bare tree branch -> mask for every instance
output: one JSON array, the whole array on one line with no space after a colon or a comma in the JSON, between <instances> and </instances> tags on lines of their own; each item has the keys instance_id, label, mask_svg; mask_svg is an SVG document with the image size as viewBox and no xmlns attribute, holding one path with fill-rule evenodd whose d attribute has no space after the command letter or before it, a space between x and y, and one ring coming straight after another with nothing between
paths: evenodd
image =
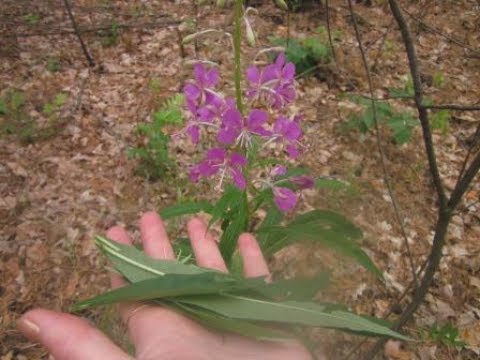
<instances>
[{"instance_id":1,"label":"bare tree branch","mask_svg":"<svg viewBox=\"0 0 480 360\"><path fill-rule=\"evenodd\" d=\"M435 227L435 233L424 276L422 278L420 285L416 290L410 303L403 312L392 328L396 330L400 329L404 324L410 320L417 309L424 300L432 284L434 276L439 267L447 231L453 212L460 202L463 196L478 173L480 169L480 151L475 157L457 183L449 199L446 196L439 176L434 152L426 109L422 104L422 91L415 49L410 33L410 31L400 8L396 0L389 0L390 7L400 29L406 49L415 90L415 101L418 109L428 156L429 157L430 169L439 194L439 202L438 215ZM364 359L372 359L375 355L382 347L386 340L385 338L378 340L373 347L364 357Z\"/></svg>"},{"instance_id":2,"label":"bare tree branch","mask_svg":"<svg viewBox=\"0 0 480 360\"><path fill-rule=\"evenodd\" d=\"M14 37L21 38L39 36L74 35L78 34L75 31L67 29L59 28L53 28L49 27L49 30L28 33L6 34L2 34L2 38L10 38ZM116 24L116 28L152 28L156 27L174 25L178 25L181 21L173 20L161 20L163 21L141 22L136 22ZM94 33L100 31L106 31L111 30L112 26L108 26L82 27L78 26L78 33L81 34L90 33Z\"/></svg>"},{"instance_id":3,"label":"bare tree branch","mask_svg":"<svg viewBox=\"0 0 480 360\"><path fill-rule=\"evenodd\" d=\"M376 101L374 99L373 84L367 58L365 52L362 41L355 14L353 9L352 0L347 0L349 9L351 15L356 37L361 54L362 60L367 78L370 96L371 97L372 115L374 122L377 146L380 157L384 180L391 200L395 216L396 219L400 227L411 269L412 274L412 278L415 284L418 284L418 280L416 275L415 266L402 216L400 215L400 211L398 203L396 199L387 168L383 147L383 143L381 138L377 115Z\"/></svg>"},{"instance_id":4,"label":"bare tree branch","mask_svg":"<svg viewBox=\"0 0 480 360\"><path fill-rule=\"evenodd\" d=\"M438 35L444 38L450 42L455 44L472 52L480 55L480 51L479 49L475 49L461 41L448 35L433 27L427 24L413 15L404 8L399 5L399 8L404 12L413 20L420 24L426 29L433 33Z\"/></svg>"},{"instance_id":5,"label":"bare tree branch","mask_svg":"<svg viewBox=\"0 0 480 360\"><path fill-rule=\"evenodd\" d=\"M326 18L327 29L328 37L329 42L332 53L333 58L336 64L337 64L337 61L336 54L332 38L331 31L330 17L329 0L325 0Z\"/></svg>"},{"instance_id":6,"label":"bare tree branch","mask_svg":"<svg viewBox=\"0 0 480 360\"><path fill-rule=\"evenodd\" d=\"M63 0L65 8L72 24L72 26L77 37L80 43L81 47L89 66L94 68L95 64L95 63L86 46L79 31L77 24L72 12L71 6L68 0Z\"/></svg>"},{"instance_id":7,"label":"bare tree branch","mask_svg":"<svg viewBox=\"0 0 480 360\"><path fill-rule=\"evenodd\" d=\"M448 104L440 104L438 105L424 105L423 107L426 109L445 109L450 110L469 111L480 111L480 105L468 105Z\"/></svg>"},{"instance_id":8,"label":"bare tree branch","mask_svg":"<svg viewBox=\"0 0 480 360\"><path fill-rule=\"evenodd\" d=\"M428 159L430 170L437 193L440 207L444 207L446 204L446 197L445 192L440 175L437 164L435 152L433 145L432 136L426 108L423 105L423 98L422 85L415 47L406 21L402 14L398 4L395 0L389 3L393 14L399 26L405 46L409 63L410 70L412 77L414 89L414 99L418 112Z\"/></svg>"}]
</instances>

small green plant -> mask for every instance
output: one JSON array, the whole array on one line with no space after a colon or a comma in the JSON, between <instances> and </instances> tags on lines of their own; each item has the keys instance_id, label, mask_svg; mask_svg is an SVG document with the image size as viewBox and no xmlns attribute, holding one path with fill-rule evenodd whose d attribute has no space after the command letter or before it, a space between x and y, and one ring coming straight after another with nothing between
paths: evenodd
<instances>
[{"instance_id":1,"label":"small green plant","mask_svg":"<svg viewBox=\"0 0 480 360\"><path fill-rule=\"evenodd\" d=\"M118 39L120 35L120 27L118 23L114 20L110 25L109 29L100 31L99 34L101 38L101 42L102 46L107 47L115 46L118 42Z\"/></svg>"},{"instance_id":2,"label":"small green plant","mask_svg":"<svg viewBox=\"0 0 480 360\"><path fill-rule=\"evenodd\" d=\"M159 78L155 77L153 78L151 78L149 82L149 88L151 92L155 95L157 95L160 93L161 89L161 81Z\"/></svg>"},{"instance_id":3,"label":"small green plant","mask_svg":"<svg viewBox=\"0 0 480 360\"><path fill-rule=\"evenodd\" d=\"M404 144L410 141L413 129L418 122L411 112L396 112L387 101L376 101L376 110L377 120L379 124L386 124L391 131L394 142L400 145ZM362 105L363 110L359 112L353 113L348 118L347 122L343 124L343 129L348 130L355 128L365 134L375 126L371 101L368 99L356 96L351 97L351 99L358 104Z\"/></svg>"},{"instance_id":4,"label":"small green plant","mask_svg":"<svg viewBox=\"0 0 480 360\"><path fill-rule=\"evenodd\" d=\"M62 93L56 94L52 101L43 105L42 110L42 114L48 118L48 122L46 126L39 126L35 118L31 117L26 109L27 103L25 95L22 91L11 89L6 92L0 99L0 128L1 132L7 135L14 135L23 143L28 144L38 140L49 138L56 133L59 117L59 113L62 107L68 98L68 94Z\"/></svg>"},{"instance_id":5,"label":"small green plant","mask_svg":"<svg viewBox=\"0 0 480 360\"><path fill-rule=\"evenodd\" d=\"M51 57L47 59L46 69L50 72L53 73L58 72L60 69L60 62L55 58Z\"/></svg>"},{"instance_id":6,"label":"small green plant","mask_svg":"<svg viewBox=\"0 0 480 360\"><path fill-rule=\"evenodd\" d=\"M287 60L295 64L296 71L300 76L313 75L317 69L319 64L329 64L332 60L331 48L328 42L328 36L324 27L319 27L317 30L317 36L309 37L302 39L289 39L287 44L287 39L283 38L270 38L273 45L286 47L286 53ZM338 40L342 33L336 32L333 37L333 38Z\"/></svg>"},{"instance_id":7,"label":"small green plant","mask_svg":"<svg viewBox=\"0 0 480 360\"><path fill-rule=\"evenodd\" d=\"M42 111L43 113L49 117L49 119L53 120L57 117L59 112L68 99L68 95L65 93L61 92L57 94L56 94L52 101L48 103L44 104Z\"/></svg>"},{"instance_id":8,"label":"small green plant","mask_svg":"<svg viewBox=\"0 0 480 360\"><path fill-rule=\"evenodd\" d=\"M433 130L438 130L441 134L445 135L448 133L449 125L449 121L451 117L451 114L449 110L442 110L435 112L431 117L431 125Z\"/></svg>"},{"instance_id":9,"label":"small green plant","mask_svg":"<svg viewBox=\"0 0 480 360\"><path fill-rule=\"evenodd\" d=\"M467 344L459 338L459 332L458 328L448 323L442 326L439 326L435 324L428 330L428 338L434 341L441 343L448 347L463 348Z\"/></svg>"},{"instance_id":10,"label":"small green plant","mask_svg":"<svg viewBox=\"0 0 480 360\"><path fill-rule=\"evenodd\" d=\"M399 88L389 88L388 91L389 92L389 96L393 98L413 98L414 96L414 90L413 81L411 77L412 76L408 76L405 81L403 87Z\"/></svg>"},{"instance_id":11,"label":"small green plant","mask_svg":"<svg viewBox=\"0 0 480 360\"><path fill-rule=\"evenodd\" d=\"M40 15L36 14L29 13L31 14L28 14L23 17L26 22L30 25L35 25L39 23L40 19Z\"/></svg>"},{"instance_id":12,"label":"small green plant","mask_svg":"<svg viewBox=\"0 0 480 360\"><path fill-rule=\"evenodd\" d=\"M433 75L432 84L433 86L437 88L442 88L445 83L445 79L443 73L439 72L437 72Z\"/></svg>"},{"instance_id":13,"label":"small green plant","mask_svg":"<svg viewBox=\"0 0 480 360\"><path fill-rule=\"evenodd\" d=\"M9 89L0 99L0 128L2 133L8 135L16 135L22 143L31 143L33 140L34 134L36 130L36 123L29 115L25 109L26 101L24 92L16 89Z\"/></svg>"},{"instance_id":14,"label":"small green plant","mask_svg":"<svg viewBox=\"0 0 480 360\"><path fill-rule=\"evenodd\" d=\"M182 95L177 95L166 101L162 108L154 113L152 123L143 123L138 125L137 130L140 134L146 137L146 143L144 146L133 148L129 150L129 156L141 160L137 170L141 175L153 180L163 178L172 168L174 164L169 155L168 150L168 145L170 140L170 136L164 133L164 128L168 125L182 125L183 119L181 109L184 100Z\"/></svg>"}]
</instances>

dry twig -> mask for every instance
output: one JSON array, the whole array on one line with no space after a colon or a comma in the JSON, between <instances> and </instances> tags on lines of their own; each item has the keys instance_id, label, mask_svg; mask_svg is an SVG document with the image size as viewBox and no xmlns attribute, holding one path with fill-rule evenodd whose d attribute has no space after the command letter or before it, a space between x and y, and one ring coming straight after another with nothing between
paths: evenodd
<instances>
[{"instance_id":1,"label":"dry twig","mask_svg":"<svg viewBox=\"0 0 480 360\"><path fill-rule=\"evenodd\" d=\"M407 322L411 319L413 315L425 298L432 284L434 276L438 269L442 256L442 252L445 242L445 238L452 214L461 201L463 196L468 189L480 169L480 151L466 168L459 178L450 197L446 197L438 170L431 135L430 126L426 109L422 104L423 95L415 48L408 25L396 0L389 0L390 8L396 20L400 30L406 50L415 91L415 102L418 110L431 173L438 194L439 200L438 215L435 227L435 233L430 253L427 259L426 269L419 286L415 291L412 300L400 316L397 322L394 324L393 329L398 330ZM372 359L382 347L387 339L380 339L365 356L364 359Z\"/></svg>"},{"instance_id":2,"label":"dry twig","mask_svg":"<svg viewBox=\"0 0 480 360\"><path fill-rule=\"evenodd\" d=\"M411 269L413 282L414 281L416 285L418 282L415 269L415 266L404 224L402 216L401 217L399 206L395 196L393 188L387 168L385 156L383 148L383 143L381 138L377 115L376 101L374 100L373 83L367 59L363 45L355 14L353 9L352 0L347 0L349 9L351 15L356 37L361 55L367 79L372 109L372 115L375 128L377 146L380 157L381 165L383 173L384 181L388 191L390 199L391 199L395 217L399 225L406 249Z\"/></svg>"}]
</instances>

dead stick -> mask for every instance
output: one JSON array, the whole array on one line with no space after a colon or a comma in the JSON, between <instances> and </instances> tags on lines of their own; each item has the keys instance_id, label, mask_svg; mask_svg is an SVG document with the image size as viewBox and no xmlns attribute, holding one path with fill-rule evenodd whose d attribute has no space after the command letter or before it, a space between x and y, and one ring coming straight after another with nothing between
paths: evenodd
<instances>
[{"instance_id":1,"label":"dead stick","mask_svg":"<svg viewBox=\"0 0 480 360\"><path fill-rule=\"evenodd\" d=\"M374 99L373 83L368 63L355 14L353 9L352 0L347 0L349 9L351 14L356 37L361 55L367 79L369 91L371 97L372 115L374 122L377 146L380 157L380 160L385 184L391 200L396 220L398 222L405 245L413 280L416 285L418 284L415 268L416 268L414 262L403 220L403 218L400 213L400 209L396 198L387 168L385 156L383 148L383 143L381 138L377 115L376 101Z\"/></svg>"},{"instance_id":2,"label":"dead stick","mask_svg":"<svg viewBox=\"0 0 480 360\"><path fill-rule=\"evenodd\" d=\"M78 29L78 27L74 17L72 11L70 4L68 0L63 0L65 7L73 27L75 33L80 43L81 47L89 66L94 68L95 64L95 63L92 57L88 51L86 46Z\"/></svg>"}]
</instances>

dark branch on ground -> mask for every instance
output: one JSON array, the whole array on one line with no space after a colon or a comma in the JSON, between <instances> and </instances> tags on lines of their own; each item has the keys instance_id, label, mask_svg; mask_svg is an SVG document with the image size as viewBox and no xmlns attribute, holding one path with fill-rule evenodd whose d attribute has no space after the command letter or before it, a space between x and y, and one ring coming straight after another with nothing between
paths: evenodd
<instances>
[{"instance_id":1,"label":"dark branch on ground","mask_svg":"<svg viewBox=\"0 0 480 360\"><path fill-rule=\"evenodd\" d=\"M468 105L448 104L440 104L438 105L424 105L423 107L427 109L444 109L449 110L468 111L480 111L480 105Z\"/></svg>"},{"instance_id":2,"label":"dark branch on ground","mask_svg":"<svg viewBox=\"0 0 480 360\"><path fill-rule=\"evenodd\" d=\"M76 21L72 12L72 9L70 4L68 0L63 0L66 11L70 20L75 33L78 39L85 57L90 67L94 67L95 63L86 46L79 31Z\"/></svg>"}]
</instances>

